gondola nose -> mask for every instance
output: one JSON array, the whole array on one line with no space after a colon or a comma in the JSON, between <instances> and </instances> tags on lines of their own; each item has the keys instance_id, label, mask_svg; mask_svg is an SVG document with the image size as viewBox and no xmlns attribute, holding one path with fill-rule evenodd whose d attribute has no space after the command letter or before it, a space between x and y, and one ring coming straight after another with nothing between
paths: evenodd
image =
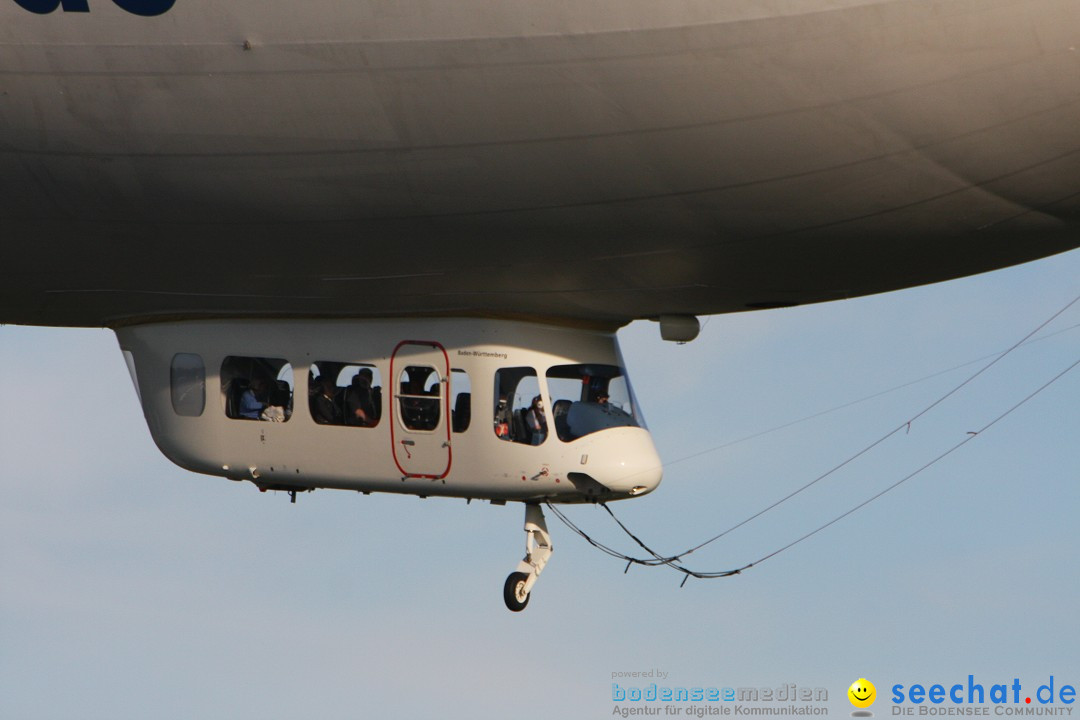
<instances>
[{"instance_id":1,"label":"gondola nose","mask_svg":"<svg viewBox=\"0 0 1080 720\"><path fill-rule=\"evenodd\" d=\"M580 472L587 475L601 485L618 498L637 497L653 491L661 483L663 472L662 463L648 431L642 428L612 428L596 435L581 458Z\"/></svg>"}]
</instances>

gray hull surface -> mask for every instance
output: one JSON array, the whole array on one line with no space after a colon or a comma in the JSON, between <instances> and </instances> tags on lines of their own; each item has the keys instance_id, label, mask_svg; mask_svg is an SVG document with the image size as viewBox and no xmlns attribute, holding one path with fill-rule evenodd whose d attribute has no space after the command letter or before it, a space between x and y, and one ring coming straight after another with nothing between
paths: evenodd
<instances>
[{"instance_id":1,"label":"gray hull surface","mask_svg":"<svg viewBox=\"0 0 1080 720\"><path fill-rule=\"evenodd\" d=\"M54 325L113 325L148 319L226 315L318 316L485 315L613 324L664 313L706 314L850 297L989 270L1080 246L1080 4L1072 0L789 0L542 2L524 0L429 2L312 0L302 3L181 1L160 17L136 17L106 0L89 0L90 12L35 15L9 0L0 0L0 322Z\"/></svg>"}]
</instances>

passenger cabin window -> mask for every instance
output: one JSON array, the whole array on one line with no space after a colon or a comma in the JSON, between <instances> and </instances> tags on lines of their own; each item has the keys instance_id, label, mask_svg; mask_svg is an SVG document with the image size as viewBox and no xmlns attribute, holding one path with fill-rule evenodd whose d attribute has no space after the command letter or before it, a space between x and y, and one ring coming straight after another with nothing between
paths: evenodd
<instances>
[{"instance_id":1,"label":"passenger cabin window","mask_svg":"<svg viewBox=\"0 0 1080 720\"><path fill-rule=\"evenodd\" d=\"M541 445L546 438L548 430L546 414L536 371L528 367L516 367L497 370L495 377L495 390L494 429L496 436L502 440L531 445Z\"/></svg>"},{"instance_id":2,"label":"passenger cabin window","mask_svg":"<svg viewBox=\"0 0 1080 720\"><path fill-rule=\"evenodd\" d=\"M437 370L429 366L407 366L398 377L399 388L398 399L401 422L407 429L417 431L433 431L440 423L443 394L442 390L443 382Z\"/></svg>"},{"instance_id":3,"label":"passenger cabin window","mask_svg":"<svg viewBox=\"0 0 1080 720\"><path fill-rule=\"evenodd\" d=\"M610 365L584 364L555 366L547 370L547 385L552 404L552 418L557 436L566 443L597 431L617 427L641 427L642 423L639 416L635 414L633 393L622 368Z\"/></svg>"},{"instance_id":4,"label":"passenger cabin window","mask_svg":"<svg viewBox=\"0 0 1080 720\"><path fill-rule=\"evenodd\" d=\"M221 372L221 383L226 415L231 418L277 422L285 422L291 417L293 408L293 390L294 384L292 367L285 359L242 356L228 356L223 360Z\"/></svg>"},{"instance_id":5,"label":"passenger cabin window","mask_svg":"<svg viewBox=\"0 0 1080 720\"><path fill-rule=\"evenodd\" d=\"M471 384L467 372L454 368L451 372L451 406L452 428L453 432L458 433L464 432L468 429L471 419Z\"/></svg>"},{"instance_id":6,"label":"passenger cabin window","mask_svg":"<svg viewBox=\"0 0 1080 720\"><path fill-rule=\"evenodd\" d=\"M370 428L378 426L382 412L382 385L380 373L375 366L367 364L354 364L338 361L319 361L312 365L309 371L308 391L309 395L309 410L312 418L317 424L338 425Z\"/></svg>"},{"instance_id":7,"label":"passenger cabin window","mask_svg":"<svg viewBox=\"0 0 1080 720\"><path fill-rule=\"evenodd\" d=\"M202 416L205 406L205 368L204 363L200 355L187 353L179 353L173 356L170 371L170 380L172 407L179 416L194 417Z\"/></svg>"}]
</instances>

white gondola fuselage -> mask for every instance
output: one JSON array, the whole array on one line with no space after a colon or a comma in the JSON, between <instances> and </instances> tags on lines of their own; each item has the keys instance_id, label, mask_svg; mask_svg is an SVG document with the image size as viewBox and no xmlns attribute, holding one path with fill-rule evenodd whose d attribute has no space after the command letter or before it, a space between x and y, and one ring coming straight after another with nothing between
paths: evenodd
<instances>
[{"instance_id":1,"label":"white gondola fuselage","mask_svg":"<svg viewBox=\"0 0 1080 720\"><path fill-rule=\"evenodd\" d=\"M533 502L574 502L618 499L647 494L660 483L662 467L635 400L613 333L515 322L466 319L397 320L378 321L221 320L150 324L117 329L118 340L129 361L150 430L161 451L176 464L193 471L253 482L263 490L307 491L319 488Z\"/></svg>"}]
</instances>

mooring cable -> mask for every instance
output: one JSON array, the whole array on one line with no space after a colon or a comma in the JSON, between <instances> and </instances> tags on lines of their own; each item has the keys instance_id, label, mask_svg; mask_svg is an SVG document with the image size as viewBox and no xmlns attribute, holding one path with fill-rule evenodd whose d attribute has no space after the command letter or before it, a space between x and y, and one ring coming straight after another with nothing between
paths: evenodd
<instances>
[{"instance_id":1,"label":"mooring cable","mask_svg":"<svg viewBox=\"0 0 1080 720\"><path fill-rule=\"evenodd\" d=\"M912 424L927 414L991 368L1060 316L1080 300L1080 294L1031 331L1020 340L996 356L992 360L907 420L827 471L764 508L709 539L679 555L684 556L706 546L767 513L832 475L872 450L902 430L909 430Z\"/></svg>"},{"instance_id":2,"label":"mooring cable","mask_svg":"<svg viewBox=\"0 0 1080 720\"><path fill-rule=\"evenodd\" d=\"M566 526L595 547L612 556L627 561L626 572L633 563L648 566L665 565L684 574L683 585L689 577L704 578L730 577L765 561L804 541L869 504L947 457L1018 409L1079 365L1080 359L1076 361L1017 403L978 430L969 434L960 442L911 473L871 497L793 541L753 562L731 569L705 572L692 570L680 563L682 558L721 538L784 503L854 461L928 413L999 362L1079 301L1080 294L1009 348L995 356L991 361L908 420L833 468L761 510L709 539L678 554L665 556L654 551L616 517L606 503L599 503L629 538L653 557L641 558L630 556L595 540L573 523L551 503L546 504Z\"/></svg>"},{"instance_id":3,"label":"mooring cable","mask_svg":"<svg viewBox=\"0 0 1080 720\"><path fill-rule=\"evenodd\" d=\"M1030 394L976 431L967 434L965 438L914 471L896 481L874 495L817 527L813 530L753 561L734 568L712 571L702 571L689 568L678 561L689 552L664 557L647 545L620 520L604 502L598 503L612 518L627 536L652 556L651 558L640 558L628 555L596 540L587 534L554 505L546 503L548 508L570 529L589 543L607 554L627 562L627 571L632 564L648 566L667 566L685 575L683 585L690 576L701 579L729 577L737 575L774 557L806 540L868 505L936 464L978 437L1080 365L1080 358Z\"/></svg>"}]
</instances>

